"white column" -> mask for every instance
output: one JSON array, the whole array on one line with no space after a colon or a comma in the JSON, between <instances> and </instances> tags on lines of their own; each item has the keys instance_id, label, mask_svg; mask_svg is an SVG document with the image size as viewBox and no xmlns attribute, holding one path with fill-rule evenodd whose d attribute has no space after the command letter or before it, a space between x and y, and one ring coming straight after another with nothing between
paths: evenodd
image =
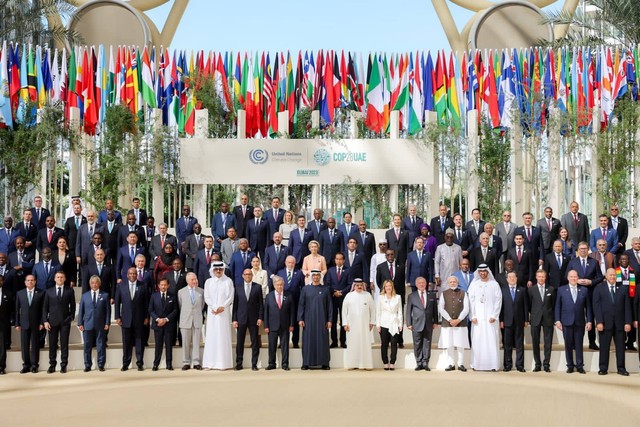
<instances>
[{"instance_id":1,"label":"white column","mask_svg":"<svg viewBox=\"0 0 640 427\"><path fill-rule=\"evenodd\" d=\"M237 138L242 139L246 138L246 111L244 110L238 110L237 113Z\"/></svg>"},{"instance_id":2,"label":"white column","mask_svg":"<svg viewBox=\"0 0 640 427\"><path fill-rule=\"evenodd\" d=\"M316 129L320 127L320 111L318 110L313 110L311 113L311 120L312 128L314 128Z\"/></svg>"},{"instance_id":3,"label":"white column","mask_svg":"<svg viewBox=\"0 0 640 427\"><path fill-rule=\"evenodd\" d=\"M362 113L360 112L354 111L350 111L350 138L353 139L358 139L359 137L358 120L362 117Z\"/></svg>"},{"instance_id":4,"label":"white column","mask_svg":"<svg viewBox=\"0 0 640 427\"><path fill-rule=\"evenodd\" d=\"M209 224L210 218L207 217L206 203L207 201L207 184L194 184L194 198L193 215L198 218L198 222L202 225L203 231ZM200 121L201 126L197 127L194 137L199 138L206 138L208 129L208 114L207 110L199 110L205 112L204 114L200 113L200 117L196 116L196 121ZM189 143L189 140L182 139L180 143Z\"/></svg>"},{"instance_id":5,"label":"white column","mask_svg":"<svg viewBox=\"0 0 640 427\"><path fill-rule=\"evenodd\" d=\"M208 135L208 109L203 109L199 110L195 110L195 132L194 136L198 138L206 138Z\"/></svg>"},{"instance_id":6,"label":"white column","mask_svg":"<svg viewBox=\"0 0 640 427\"><path fill-rule=\"evenodd\" d=\"M163 185L161 185L159 179L154 179L152 183L152 191L153 195L152 204L152 214L154 217L157 225L164 222L164 195L165 190ZM153 152L154 174L159 178L163 173L163 152ZM162 126L162 109L152 109L152 121L154 130L159 131Z\"/></svg>"},{"instance_id":7,"label":"white column","mask_svg":"<svg viewBox=\"0 0 640 427\"><path fill-rule=\"evenodd\" d=\"M392 215L398 213L399 204L398 200L399 196L399 186L396 184L392 184L391 186L390 184L389 202L390 208Z\"/></svg>"},{"instance_id":8,"label":"white column","mask_svg":"<svg viewBox=\"0 0 640 427\"><path fill-rule=\"evenodd\" d=\"M432 183L429 187L429 198L428 211L429 217L436 217L439 213L439 202L441 198L440 177L440 167L439 150L433 148L431 144L429 148L433 153L433 166L431 171L432 179ZM425 127L432 123L436 123L437 119L436 113L432 111L425 111Z\"/></svg>"},{"instance_id":9,"label":"white column","mask_svg":"<svg viewBox=\"0 0 640 427\"><path fill-rule=\"evenodd\" d=\"M511 207L511 214L515 223L519 221L524 211L523 200L525 188L523 177L523 169L524 165L522 147L522 134L520 126L514 124L510 134L511 154L511 187L510 191Z\"/></svg>"},{"instance_id":10,"label":"white column","mask_svg":"<svg viewBox=\"0 0 640 427\"><path fill-rule=\"evenodd\" d=\"M562 200L561 173L560 144L560 131L557 125L553 125L548 137L548 150L547 154L548 164L548 180L549 184L548 191L548 204L553 210L556 217L561 215L561 208L563 207ZM557 123L558 115L558 111L554 108L551 112L550 123Z\"/></svg>"},{"instance_id":11,"label":"white column","mask_svg":"<svg viewBox=\"0 0 640 427\"><path fill-rule=\"evenodd\" d=\"M80 157L77 150L72 150L69 154L70 160L69 183L69 191L71 196L79 194L80 186L81 169L80 162ZM79 130L80 116L80 112L78 107L70 107L70 128Z\"/></svg>"},{"instance_id":12,"label":"white column","mask_svg":"<svg viewBox=\"0 0 640 427\"><path fill-rule=\"evenodd\" d=\"M316 184L312 186L311 207L313 209L320 207L320 184Z\"/></svg>"},{"instance_id":13,"label":"white column","mask_svg":"<svg viewBox=\"0 0 640 427\"><path fill-rule=\"evenodd\" d=\"M399 119L399 112L400 111L396 110L390 112L390 121L389 125L390 129L390 139L394 140L395 139L399 139L399 124L400 126Z\"/></svg>"},{"instance_id":14,"label":"white column","mask_svg":"<svg viewBox=\"0 0 640 427\"><path fill-rule=\"evenodd\" d=\"M282 112L278 112L277 118L278 120L278 131L284 138L288 137L289 133L289 114L288 110L286 110Z\"/></svg>"},{"instance_id":15,"label":"white column","mask_svg":"<svg viewBox=\"0 0 640 427\"><path fill-rule=\"evenodd\" d=\"M593 132L591 136L591 181L592 203L591 221L590 224L596 226L599 222L598 216L604 211L602 192L602 174L597 162L597 147L600 140L599 136L600 132L600 115L599 108L595 107L592 112Z\"/></svg>"},{"instance_id":16,"label":"white column","mask_svg":"<svg viewBox=\"0 0 640 427\"><path fill-rule=\"evenodd\" d=\"M471 211L478 206L478 181L476 161L478 157L479 145L480 140L478 130L478 110L472 110L467 113L467 134L468 144L467 167L467 190L465 212L465 218L471 218Z\"/></svg>"}]
</instances>

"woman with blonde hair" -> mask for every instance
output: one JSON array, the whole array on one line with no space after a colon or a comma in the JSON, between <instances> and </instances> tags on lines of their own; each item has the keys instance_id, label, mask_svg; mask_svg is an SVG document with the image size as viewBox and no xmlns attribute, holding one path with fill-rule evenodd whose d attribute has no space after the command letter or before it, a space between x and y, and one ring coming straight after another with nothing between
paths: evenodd
<instances>
[{"instance_id":1,"label":"woman with blonde hair","mask_svg":"<svg viewBox=\"0 0 640 427\"><path fill-rule=\"evenodd\" d=\"M288 246L290 234L297 226L294 220L294 216L293 212L289 210L285 212L283 222L279 227L279 231L282 235L282 245Z\"/></svg>"},{"instance_id":2,"label":"woman with blonde hair","mask_svg":"<svg viewBox=\"0 0 640 427\"><path fill-rule=\"evenodd\" d=\"M319 253L320 245L316 240L309 241L308 247L311 253L303 259L302 268L301 267L302 272L305 276L305 284L311 283L311 270L319 270L321 273L321 277L325 276L327 272L327 264L325 258Z\"/></svg>"},{"instance_id":3,"label":"woman with blonde hair","mask_svg":"<svg viewBox=\"0 0 640 427\"><path fill-rule=\"evenodd\" d=\"M403 318L403 313L401 300L400 296L396 294L393 281L391 280L385 280L381 287L381 295L376 304L376 326L381 338L381 350L382 360L384 364L384 370L394 370L397 355L398 341L402 332ZM391 346L391 354L389 359L388 351L389 343Z\"/></svg>"}]
</instances>

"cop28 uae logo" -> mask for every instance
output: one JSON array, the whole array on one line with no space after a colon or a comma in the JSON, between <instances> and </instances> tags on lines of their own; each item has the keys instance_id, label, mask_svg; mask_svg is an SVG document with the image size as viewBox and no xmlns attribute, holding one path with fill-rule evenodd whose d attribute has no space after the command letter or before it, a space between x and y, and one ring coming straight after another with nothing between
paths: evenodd
<instances>
[{"instance_id":1,"label":"cop28 uae logo","mask_svg":"<svg viewBox=\"0 0 640 427\"><path fill-rule=\"evenodd\" d=\"M327 165L330 161L330 154L327 149L321 148L317 150L316 150L313 156L314 160L319 166L323 166Z\"/></svg>"},{"instance_id":2,"label":"cop28 uae logo","mask_svg":"<svg viewBox=\"0 0 640 427\"><path fill-rule=\"evenodd\" d=\"M268 158L268 151L263 149L254 149L249 152L250 161L255 164L263 164L267 162Z\"/></svg>"}]
</instances>

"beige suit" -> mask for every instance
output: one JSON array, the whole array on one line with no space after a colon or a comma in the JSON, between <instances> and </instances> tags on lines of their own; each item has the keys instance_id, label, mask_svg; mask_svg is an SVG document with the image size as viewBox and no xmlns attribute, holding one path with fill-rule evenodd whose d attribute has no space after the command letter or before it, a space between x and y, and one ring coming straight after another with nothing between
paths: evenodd
<instances>
[{"instance_id":1,"label":"beige suit","mask_svg":"<svg viewBox=\"0 0 640 427\"><path fill-rule=\"evenodd\" d=\"M202 288L198 287L193 288L194 300L193 304L191 298L190 289L188 286L181 289L178 293L178 301L180 309L179 326L182 335L184 356L183 361L183 365L191 365L192 361L194 366L201 365L200 348L201 333L203 324L203 311L205 303L204 298L204 292Z\"/></svg>"}]
</instances>

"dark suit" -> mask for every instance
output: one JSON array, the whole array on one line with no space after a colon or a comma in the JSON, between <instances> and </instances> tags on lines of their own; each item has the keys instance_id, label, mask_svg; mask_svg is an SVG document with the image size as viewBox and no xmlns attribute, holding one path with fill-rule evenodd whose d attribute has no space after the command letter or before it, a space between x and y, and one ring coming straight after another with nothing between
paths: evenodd
<instances>
[{"instance_id":1,"label":"dark suit","mask_svg":"<svg viewBox=\"0 0 640 427\"><path fill-rule=\"evenodd\" d=\"M28 229L25 227L25 222L19 222L15 225L15 229L20 233L18 234L25 239L25 243L30 241L31 245L29 246L25 246L25 252L35 255L36 246L38 234L38 230L34 223L30 221Z\"/></svg>"},{"instance_id":2,"label":"dark suit","mask_svg":"<svg viewBox=\"0 0 640 427\"><path fill-rule=\"evenodd\" d=\"M526 288L528 282L534 282L535 278L535 272L538 267L538 261L534 257L532 251L523 247L520 260L518 260L518 252L516 247L514 247L510 249L509 248L506 259L510 259L514 261L518 280L518 286L522 286Z\"/></svg>"},{"instance_id":3,"label":"dark suit","mask_svg":"<svg viewBox=\"0 0 640 427\"><path fill-rule=\"evenodd\" d=\"M483 256L482 251L482 247L475 247L469 252L468 257L470 265L470 271L475 271L478 267L480 265L484 263L488 266L495 278L499 270L499 266L500 254L495 248L491 248L487 247L486 260Z\"/></svg>"},{"instance_id":4,"label":"dark suit","mask_svg":"<svg viewBox=\"0 0 640 427\"><path fill-rule=\"evenodd\" d=\"M289 281L287 271L285 268L276 273L284 280L284 291L290 293L293 299L294 305L297 308L302 288L305 286L304 280L305 278L303 274L300 270L294 269ZM299 338L299 326L297 322L294 323L294 328L291 339L294 348L298 348ZM296 310L294 310L294 318L296 315Z\"/></svg>"},{"instance_id":5,"label":"dark suit","mask_svg":"<svg viewBox=\"0 0 640 427\"><path fill-rule=\"evenodd\" d=\"M46 227L46 223L45 222L47 217L51 215L50 211L45 208L40 208L40 215L38 215L37 209L34 207L30 209L32 216L32 221L38 230L40 230Z\"/></svg>"},{"instance_id":6,"label":"dark suit","mask_svg":"<svg viewBox=\"0 0 640 427\"><path fill-rule=\"evenodd\" d=\"M350 290L351 287L349 281L349 270L344 266L342 267L340 277L337 274L337 265L328 269L327 273L324 279L324 283L330 290L332 297L332 305L333 309L332 314L332 324L330 334L332 347L337 347L338 343L338 328L337 323L339 314L342 323L342 304L346 295ZM344 348L346 345L346 331L340 326L340 345ZM335 294L337 291L341 292L340 297Z\"/></svg>"},{"instance_id":7,"label":"dark suit","mask_svg":"<svg viewBox=\"0 0 640 427\"><path fill-rule=\"evenodd\" d=\"M237 323L236 367L242 367L244 350L244 345L247 329L249 330L252 352L252 367L257 366L260 347L257 321L263 319L264 315L263 310L262 286L256 283L251 283L248 299L245 290L245 286L244 281L240 281L235 287L234 301L232 312L232 321Z\"/></svg>"},{"instance_id":8,"label":"dark suit","mask_svg":"<svg viewBox=\"0 0 640 427\"><path fill-rule=\"evenodd\" d=\"M137 218L136 219L136 225L143 226L147 224L148 215L145 209L138 209L139 213ZM130 209L127 213L127 215L131 214L135 215L135 211L134 209Z\"/></svg>"},{"instance_id":9,"label":"dark suit","mask_svg":"<svg viewBox=\"0 0 640 427\"><path fill-rule=\"evenodd\" d=\"M419 277L423 277L429 282L434 282L434 261L431 253L423 250L419 261L417 251L410 252L407 259L406 268L406 277L411 286L413 292L417 291L416 290L415 280Z\"/></svg>"},{"instance_id":10,"label":"dark suit","mask_svg":"<svg viewBox=\"0 0 640 427\"><path fill-rule=\"evenodd\" d=\"M85 269L87 273L86 278L86 285L88 289L90 276L97 276L101 279L100 291L104 292L108 295L109 299L115 299L116 283L116 277L114 267L103 263L100 273L98 270L97 263L93 259ZM83 290L84 288L85 281L83 281Z\"/></svg>"},{"instance_id":11,"label":"dark suit","mask_svg":"<svg viewBox=\"0 0 640 427\"><path fill-rule=\"evenodd\" d=\"M50 243L48 238L49 234L49 229L45 227L39 230L37 236L36 243L36 247L37 251L41 254L44 247L49 247L53 251L57 249L57 242L59 237L64 235L64 230L56 226L52 230L52 237Z\"/></svg>"},{"instance_id":12,"label":"dark suit","mask_svg":"<svg viewBox=\"0 0 640 427\"><path fill-rule=\"evenodd\" d=\"M106 343L107 331L104 326L111 324L111 306L109 293L98 291L95 302L93 300L93 291L83 293L79 306L77 322L78 326L83 326L84 354L84 367L90 369L92 365L92 360L91 355L93 346L97 347L97 363L99 368L104 367L106 362Z\"/></svg>"},{"instance_id":13,"label":"dark suit","mask_svg":"<svg viewBox=\"0 0 640 427\"><path fill-rule=\"evenodd\" d=\"M242 205L236 205L233 210L233 214L235 218L236 230L238 239L246 237L245 231L247 222L254 218L253 207L249 205L246 205L245 210L244 217L243 212Z\"/></svg>"},{"instance_id":14,"label":"dark suit","mask_svg":"<svg viewBox=\"0 0 640 427\"><path fill-rule=\"evenodd\" d=\"M79 229L76 225L76 217L72 216L65 221L64 232L68 239L68 243L69 249L75 251ZM81 225L87 223L87 220L85 216L81 216Z\"/></svg>"},{"instance_id":15,"label":"dark suit","mask_svg":"<svg viewBox=\"0 0 640 427\"><path fill-rule=\"evenodd\" d=\"M55 280L54 282L55 274L61 269L61 265L54 263L52 259L49 263L49 271L47 274L44 261L41 261L34 265L32 273L36 279L36 286L38 289L45 290L51 288L55 286Z\"/></svg>"},{"instance_id":16,"label":"dark suit","mask_svg":"<svg viewBox=\"0 0 640 427\"><path fill-rule=\"evenodd\" d=\"M56 358L58 347L58 340L60 340L61 358L60 368L66 368L68 363L69 341L71 323L75 318L76 305L75 296L75 292L70 288L62 286L60 296L58 296L58 288L54 287L47 290L45 294L42 318L42 324L49 323L50 327L49 334L49 359L50 367L55 367L57 363Z\"/></svg>"},{"instance_id":17,"label":"dark suit","mask_svg":"<svg viewBox=\"0 0 640 427\"><path fill-rule=\"evenodd\" d=\"M175 231L178 242L179 247L179 251L182 252L182 244L186 239L189 235L193 234L193 227L198 221L196 217L190 216L188 217L182 216L176 220Z\"/></svg>"},{"instance_id":18,"label":"dark suit","mask_svg":"<svg viewBox=\"0 0 640 427\"><path fill-rule=\"evenodd\" d=\"M640 263L639 263L634 250L633 249L629 249L624 252L624 253L628 255L631 267L634 271L636 271L640 272ZM640 253L639 256L640 258Z\"/></svg>"},{"instance_id":19,"label":"dark suit","mask_svg":"<svg viewBox=\"0 0 640 427\"><path fill-rule=\"evenodd\" d=\"M307 229L309 229L313 234L313 240L314 240L318 241L319 237L321 231L327 229L327 224L325 220L323 219L319 221L319 222L314 219L307 224Z\"/></svg>"},{"instance_id":20,"label":"dark suit","mask_svg":"<svg viewBox=\"0 0 640 427\"><path fill-rule=\"evenodd\" d=\"M255 252L247 251L245 257L247 261L243 260L243 251L237 251L232 255L231 260L229 267L232 275L231 278L235 284L242 282L242 274L245 269L251 269L251 262L252 258L256 256Z\"/></svg>"},{"instance_id":21,"label":"dark suit","mask_svg":"<svg viewBox=\"0 0 640 427\"><path fill-rule=\"evenodd\" d=\"M129 245L127 239L130 232L134 231L138 239L137 245L146 249L147 245L146 235L143 227L134 226L132 230L128 224L123 224L118 229L118 247L120 248L123 246ZM105 223L101 231L103 235L107 231Z\"/></svg>"},{"instance_id":22,"label":"dark suit","mask_svg":"<svg viewBox=\"0 0 640 427\"><path fill-rule=\"evenodd\" d=\"M123 367L128 367L131 362L132 356L132 350L135 342L137 364L138 368L144 365L143 358L144 349L143 336L145 328L145 322L148 318L148 302L149 300L147 287L142 285L140 282L136 282L134 297L132 300L128 280L118 284L115 299L115 319L121 321L123 344Z\"/></svg>"},{"instance_id":23,"label":"dark suit","mask_svg":"<svg viewBox=\"0 0 640 427\"><path fill-rule=\"evenodd\" d=\"M281 297L281 307L279 307L276 297L276 292L272 291L266 297L264 303L264 328L269 329L268 336L268 366L272 367L276 367L276 353L278 342L280 342L282 359L281 360L281 367L288 367L289 363L289 340L290 330L296 323L296 306L292 296L289 292L284 291Z\"/></svg>"},{"instance_id":24,"label":"dark suit","mask_svg":"<svg viewBox=\"0 0 640 427\"><path fill-rule=\"evenodd\" d=\"M273 243L272 237L275 232L279 231L279 226L283 223L285 211L283 208L278 208L276 216L274 218L274 209L270 208L265 210L262 217L266 219L269 227L268 232L268 245Z\"/></svg>"},{"instance_id":25,"label":"dark suit","mask_svg":"<svg viewBox=\"0 0 640 427\"><path fill-rule=\"evenodd\" d=\"M628 286L620 286L615 282L613 286L615 290L614 295L611 294L609 284L606 280L595 288L593 295L593 312L596 325L603 324L604 330L599 333L599 341L600 345L599 356L599 371L608 371L611 340L613 338L615 346L617 367L618 372L625 371L625 346L626 334L624 329L626 325L631 325L633 322L633 316L631 299L629 296Z\"/></svg>"},{"instance_id":26,"label":"dark suit","mask_svg":"<svg viewBox=\"0 0 640 427\"><path fill-rule=\"evenodd\" d=\"M213 216L211 223L211 231L214 241L214 248L220 253L221 241L227 238L227 232L231 227L235 228L235 216L231 212L227 212L225 219L223 221L223 216L222 212L218 212Z\"/></svg>"},{"instance_id":27,"label":"dark suit","mask_svg":"<svg viewBox=\"0 0 640 427\"><path fill-rule=\"evenodd\" d=\"M19 236L19 231L13 228L8 231L5 227L0 230L0 252L8 255L10 253L15 251L16 249L14 244L15 238Z\"/></svg>"},{"instance_id":28,"label":"dark suit","mask_svg":"<svg viewBox=\"0 0 640 427\"><path fill-rule=\"evenodd\" d=\"M527 232L525 226L521 226L516 228L513 236L520 234L524 237L524 247L528 250L532 252L532 257L533 261L537 263L539 259L543 259L544 249L542 235L540 231L537 227L531 226L530 229L530 239L527 235ZM515 247L515 242L512 242L511 247Z\"/></svg>"},{"instance_id":29,"label":"dark suit","mask_svg":"<svg viewBox=\"0 0 640 427\"><path fill-rule=\"evenodd\" d=\"M256 226L256 220L255 218L249 221L246 226L246 232L245 236L249 242L249 246L253 252L260 254L260 258L264 258L264 252L271 239L269 235L269 222L262 216Z\"/></svg>"},{"instance_id":30,"label":"dark suit","mask_svg":"<svg viewBox=\"0 0 640 427\"><path fill-rule=\"evenodd\" d=\"M0 297L0 371L6 370L6 344L10 342L10 328L15 305L12 295L8 290L0 288L2 290L2 294Z\"/></svg>"},{"instance_id":31,"label":"dark suit","mask_svg":"<svg viewBox=\"0 0 640 427\"><path fill-rule=\"evenodd\" d=\"M342 232L335 228L332 230L326 229L321 232L319 238L320 250L320 254L325 257L327 267L335 266L335 254L341 251L344 244L344 240L345 238Z\"/></svg>"},{"instance_id":32,"label":"dark suit","mask_svg":"<svg viewBox=\"0 0 640 427\"><path fill-rule=\"evenodd\" d=\"M481 220L478 221L479 224L477 232L472 219L466 223L465 227L467 231L467 241L468 245L466 249L463 245L463 250L469 250L475 243L479 239L479 235L483 233L484 229L485 221Z\"/></svg>"},{"instance_id":33,"label":"dark suit","mask_svg":"<svg viewBox=\"0 0 640 427\"><path fill-rule=\"evenodd\" d=\"M287 246L281 244L280 249L278 254L276 254L275 245L272 245L266 248L265 255L262 264L263 269L267 271L269 277L285 267L285 261L287 256L289 255Z\"/></svg>"},{"instance_id":34,"label":"dark suit","mask_svg":"<svg viewBox=\"0 0 640 427\"><path fill-rule=\"evenodd\" d=\"M376 252L376 243L374 234L368 231L365 232L365 238L362 237L362 234L359 230L354 236L357 240L358 243L357 250L360 253L364 256L363 262L364 274L363 280L367 283L371 283L370 272L370 265L371 259Z\"/></svg>"},{"instance_id":35,"label":"dark suit","mask_svg":"<svg viewBox=\"0 0 640 427\"><path fill-rule=\"evenodd\" d=\"M550 229L545 216L537 221L536 226L540 231L542 239L542 247L545 255L550 253L553 248L553 242L559 238L559 233L561 226L560 220L554 217L550 218Z\"/></svg>"},{"instance_id":36,"label":"dark suit","mask_svg":"<svg viewBox=\"0 0 640 427\"><path fill-rule=\"evenodd\" d=\"M45 292L35 289L32 300L31 305L29 305L27 289L23 289L17 293L16 298L15 321L15 326L21 328L20 332L21 340L21 349L23 364L23 368L30 369L37 369L39 364L40 348L40 328L42 325L42 316L45 296Z\"/></svg>"},{"instance_id":37,"label":"dark suit","mask_svg":"<svg viewBox=\"0 0 640 427\"><path fill-rule=\"evenodd\" d=\"M172 270L165 273L163 277L169 281L169 287L168 292L174 295L177 295L178 291L187 286L186 279L186 273L182 270L178 272L178 278L176 281L175 274L175 270Z\"/></svg>"},{"instance_id":38,"label":"dark suit","mask_svg":"<svg viewBox=\"0 0 640 427\"><path fill-rule=\"evenodd\" d=\"M569 236L569 240L571 240L577 245L581 242L588 242L589 237L590 233L588 219L583 213L578 212L577 215L578 220L577 224L572 213L568 212L561 217L561 223L562 227L566 228L568 232Z\"/></svg>"},{"instance_id":39,"label":"dark suit","mask_svg":"<svg viewBox=\"0 0 640 427\"><path fill-rule=\"evenodd\" d=\"M618 216L617 219L618 221L617 228L615 228L618 238L618 251L616 252L618 255L624 252L626 247L626 242L628 238L629 229L628 228L628 221L624 218ZM610 216L608 224L608 228L613 228L612 218Z\"/></svg>"},{"instance_id":40,"label":"dark suit","mask_svg":"<svg viewBox=\"0 0 640 427\"><path fill-rule=\"evenodd\" d=\"M598 261L590 257L586 257L586 269L583 270L580 257L578 256L570 261L567 267L567 273L572 270L576 271L580 279L586 278L592 281L591 285L586 287L588 294L590 305L592 302L592 297L595 287L602 282L603 278L602 272ZM589 344L595 344L596 333L594 327L588 332Z\"/></svg>"},{"instance_id":41,"label":"dark suit","mask_svg":"<svg viewBox=\"0 0 640 427\"><path fill-rule=\"evenodd\" d=\"M398 237L396 237L395 229L391 228L385 232L385 237L388 243L388 248L395 251L395 257L396 261L404 265L413 242L410 241L411 237L409 231L401 229L399 230Z\"/></svg>"},{"instance_id":42,"label":"dark suit","mask_svg":"<svg viewBox=\"0 0 640 427\"><path fill-rule=\"evenodd\" d=\"M304 231L302 241L300 235L300 228L296 228L291 231L289 238L288 247L288 255L294 256L296 260L296 267L301 268L303 260L306 256L310 254L308 247L309 243L313 240L313 234L311 231L307 230Z\"/></svg>"},{"instance_id":43,"label":"dark suit","mask_svg":"<svg viewBox=\"0 0 640 427\"><path fill-rule=\"evenodd\" d=\"M212 256L214 252L213 248L209 250L211 254L209 258L209 262L207 262L206 249L199 250L195 258L193 266L193 272L197 275L200 287L204 287L206 280L211 277L210 270Z\"/></svg>"},{"instance_id":44,"label":"dark suit","mask_svg":"<svg viewBox=\"0 0 640 427\"><path fill-rule=\"evenodd\" d=\"M172 367L172 347L175 342L175 336L177 329L178 307L178 302L175 294L167 293L167 294L164 302L161 296L161 292L156 292L151 295L148 310L150 318L151 327L154 331L155 341L155 352L153 366L158 367L162 355L163 345L165 349L166 367ZM169 321L163 326L158 326L157 319L166 319Z\"/></svg>"},{"instance_id":45,"label":"dark suit","mask_svg":"<svg viewBox=\"0 0 640 427\"><path fill-rule=\"evenodd\" d=\"M347 232L346 224L341 224L336 228L343 233L343 246L341 250L341 251L346 253L347 249L348 240L352 237L353 234L359 231L357 225L352 222L353 223L350 223L349 229Z\"/></svg>"},{"instance_id":46,"label":"dark suit","mask_svg":"<svg viewBox=\"0 0 640 427\"><path fill-rule=\"evenodd\" d=\"M108 220L108 213L106 209L102 209L98 214L97 222L100 224L105 224ZM115 221L121 224L122 224L122 215L119 210L114 210L114 215Z\"/></svg>"},{"instance_id":47,"label":"dark suit","mask_svg":"<svg viewBox=\"0 0 640 427\"><path fill-rule=\"evenodd\" d=\"M8 254L7 259L7 264L10 268L11 284L13 289L11 289L14 294L25 287L24 283L25 281L26 275L31 274L34 266L34 256L26 252L23 252L22 263L18 262L18 252L15 251ZM14 267L18 266L22 266L20 270L15 270Z\"/></svg>"},{"instance_id":48,"label":"dark suit","mask_svg":"<svg viewBox=\"0 0 640 427\"><path fill-rule=\"evenodd\" d=\"M544 293L544 297L541 297L538 284L537 283L527 290L528 294L529 308L529 321L531 329L533 355L536 368L540 368L543 364L545 369L550 367L550 359L551 355L554 323L554 311L556 295L556 289L552 286L545 286ZM544 359L542 364L540 358L540 333L542 328L544 336Z\"/></svg>"},{"instance_id":49,"label":"dark suit","mask_svg":"<svg viewBox=\"0 0 640 427\"><path fill-rule=\"evenodd\" d=\"M449 228L454 229L455 225L452 219L448 217L444 217L444 228L442 228L442 219L439 215L430 219L430 226L432 235L437 239L438 245L444 243L445 231ZM419 227L416 235L419 235Z\"/></svg>"},{"instance_id":50,"label":"dark suit","mask_svg":"<svg viewBox=\"0 0 640 427\"><path fill-rule=\"evenodd\" d=\"M183 255L185 259L185 268L189 271L193 271L193 265L195 261L195 258L199 250L204 249L204 234L197 235L193 233L186 238L184 246L185 246Z\"/></svg>"},{"instance_id":51,"label":"dark suit","mask_svg":"<svg viewBox=\"0 0 640 427\"><path fill-rule=\"evenodd\" d=\"M567 367L571 369L576 368L583 369L583 341L586 322L592 322L592 309L587 290L581 286L577 286L577 295L576 302L574 303L569 285L561 288L557 293L554 318L556 322L561 322L563 335L565 343L565 352ZM573 355L575 349L575 364Z\"/></svg>"},{"instance_id":52,"label":"dark suit","mask_svg":"<svg viewBox=\"0 0 640 427\"><path fill-rule=\"evenodd\" d=\"M437 306L438 305L436 292L426 291L424 291L425 306L423 307L419 291L410 294L407 299L405 320L407 327L411 327L412 331L416 364L419 367L427 368L430 360L433 325L437 323L438 319Z\"/></svg>"},{"instance_id":53,"label":"dark suit","mask_svg":"<svg viewBox=\"0 0 640 427\"><path fill-rule=\"evenodd\" d=\"M88 223L83 223L78 231L76 243L74 251L77 257L81 257L81 264L85 265L87 261L83 256L87 257L86 256L88 248L92 244L93 234L99 233L103 235L103 226L99 224L94 223L91 227L90 227ZM92 227L93 229L93 233L90 233L90 228Z\"/></svg>"},{"instance_id":54,"label":"dark suit","mask_svg":"<svg viewBox=\"0 0 640 427\"><path fill-rule=\"evenodd\" d=\"M359 278L364 279L364 261L363 256L356 251L353 255L353 264L350 263L349 255L349 251L345 251L344 254L345 261L344 266L348 271L348 283L351 284L353 283L354 279Z\"/></svg>"},{"instance_id":55,"label":"dark suit","mask_svg":"<svg viewBox=\"0 0 640 427\"><path fill-rule=\"evenodd\" d=\"M618 250L618 237L616 231L611 228L605 230L606 235L604 237L602 228L597 228L592 230L589 238L589 245L592 252L597 252L597 241L601 239L605 240L607 245L607 252L611 252L612 254L616 254Z\"/></svg>"},{"instance_id":56,"label":"dark suit","mask_svg":"<svg viewBox=\"0 0 640 427\"><path fill-rule=\"evenodd\" d=\"M500 321L503 325L503 343L504 353L503 362L505 370L511 370L513 366L513 349L516 348L516 368L520 370L524 368L524 324L527 320L529 309L526 288L517 286L514 292L514 297L512 298L510 286L501 287L502 297L502 303L500 315Z\"/></svg>"},{"instance_id":57,"label":"dark suit","mask_svg":"<svg viewBox=\"0 0 640 427\"><path fill-rule=\"evenodd\" d=\"M561 253L561 265L558 266L557 255L554 251L545 256L545 260L543 266L544 271L547 272L549 284L557 289L561 286L568 284L566 277L567 267L570 261L569 257Z\"/></svg>"},{"instance_id":58,"label":"dark suit","mask_svg":"<svg viewBox=\"0 0 640 427\"><path fill-rule=\"evenodd\" d=\"M132 260L129 244L125 246L120 248L117 254L116 269L116 273L118 278L122 278L123 281L126 281L127 270L132 267L135 267L135 257L140 254L145 255L144 248L137 245L134 249L134 255Z\"/></svg>"}]
</instances>

